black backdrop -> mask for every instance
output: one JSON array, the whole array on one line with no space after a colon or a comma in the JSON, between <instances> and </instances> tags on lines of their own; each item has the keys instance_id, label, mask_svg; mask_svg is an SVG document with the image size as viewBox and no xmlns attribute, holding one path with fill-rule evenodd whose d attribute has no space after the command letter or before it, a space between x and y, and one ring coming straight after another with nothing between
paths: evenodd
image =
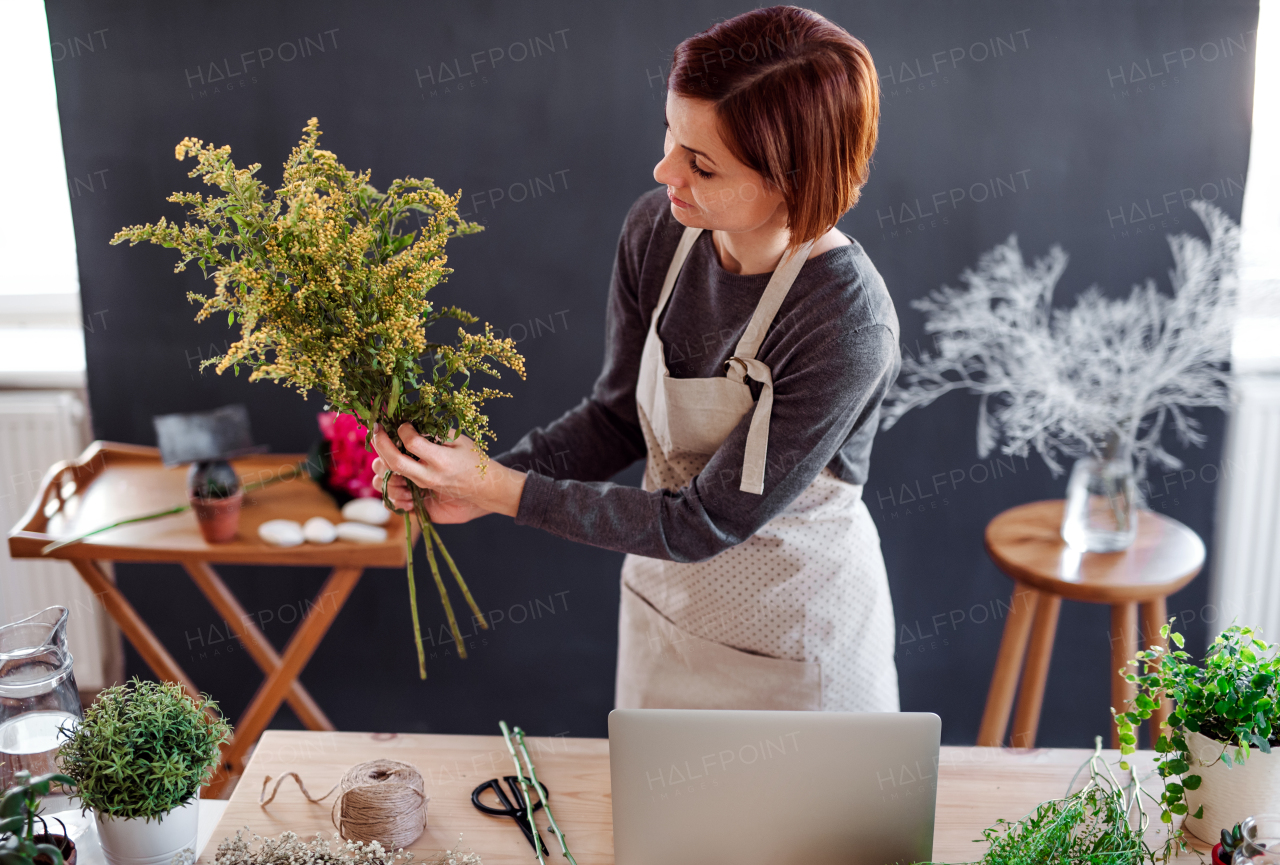
<instances>
[{"instance_id":1,"label":"black backdrop","mask_svg":"<svg viewBox=\"0 0 1280 865\"><path fill-rule=\"evenodd\" d=\"M196 188L172 150L185 135L231 145L240 165L256 161L271 185L308 117L319 116L327 145L351 168L372 168L375 185L403 175L432 176L447 190L463 189L463 210L488 228L449 247L455 274L437 295L472 310L514 338L528 358L528 382L504 381L516 397L492 406L499 447L578 402L599 369L606 291L618 230L630 202L654 184L651 168L661 154L663 79L677 41L747 7L729 2L649 0L642 4L486 2L461 3L48 0L48 16L79 257L94 433L100 438L152 444L151 415L246 402L257 439L284 453L311 445L321 404L274 386L196 370L235 335L221 324L195 324L184 292L202 288L198 272L174 276L170 250L107 246L115 229L181 212L163 200L172 190ZM1095 283L1114 294L1169 267L1166 233L1199 229L1186 201L1212 198L1238 220L1247 159L1257 5L1253 2L937 2L818 2L815 8L868 43L885 87L880 143L866 195L841 226L861 241L883 274L898 306L905 354L923 345L921 317L908 303L956 275L1014 231L1029 257L1060 241L1072 256L1058 302ZM422 609L434 639L429 681L417 681L402 572L369 571L301 678L341 729L491 733L502 716L542 734L603 735L612 697L620 555L572 544L491 516L445 535L483 606L504 616L462 662L439 640L444 617L429 592ZM982 529L991 516L1019 502L1061 496L1065 485L1037 461L976 459L974 398L953 394L878 437L865 499L880 529L899 623L898 657L903 708L939 712L947 743L973 742L1011 588L983 554ZM119 584L195 680L236 716L259 684L258 671L178 567L120 566ZM1042 745L1087 745L1108 726L1108 618L1106 609L1067 603L1062 616L1041 729ZM1214 412L1203 416L1212 444L1185 453L1190 473L1154 476L1151 504L1197 529L1211 546L1223 422ZM279 647L324 577L318 569L225 568L226 579ZM1205 575L1172 600L1171 611L1186 611L1193 647L1216 621ZM297 726L286 707L274 724ZM147 673L134 654L128 672Z\"/></svg>"}]
</instances>

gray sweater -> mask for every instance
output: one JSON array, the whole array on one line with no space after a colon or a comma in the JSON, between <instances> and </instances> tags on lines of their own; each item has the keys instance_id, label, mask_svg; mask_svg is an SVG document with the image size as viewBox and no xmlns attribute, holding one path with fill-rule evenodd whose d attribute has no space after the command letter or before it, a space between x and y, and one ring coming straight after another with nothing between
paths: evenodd
<instances>
[{"instance_id":1,"label":"gray sweater","mask_svg":"<svg viewBox=\"0 0 1280 865\"><path fill-rule=\"evenodd\" d=\"M568 539L626 553L682 562L705 560L747 539L797 497L826 466L848 483L864 484L881 402L900 368L897 316L881 276L856 240L806 261L765 337L758 356L772 371L775 391L762 496L739 491L750 412L745 415L699 475L681 490L645 490L609 482L610 478L647 455L636 406L637 373L650 318L683 228L672 216L664 187L642 195L630 209L620 236L608 300L604 365L590 396L548 426L531 431L510 450L494 458L501 464L528 472L515 521ZM722 268L708 232L702 232L687 258L658 326L670 374L677 378L722 376L771 274L733 275ZM760 385L748 380L757 399Z\"/></svg>"}]
</instances>

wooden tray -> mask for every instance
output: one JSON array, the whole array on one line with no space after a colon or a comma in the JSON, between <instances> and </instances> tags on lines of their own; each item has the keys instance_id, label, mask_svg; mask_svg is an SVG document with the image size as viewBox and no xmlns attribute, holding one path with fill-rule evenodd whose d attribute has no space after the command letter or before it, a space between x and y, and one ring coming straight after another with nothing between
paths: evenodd
<instances>
[{"instance_id":1,"label":"wooden tray","mask_svg":"<svg viewBox=\"0 0 1280 865\"><path fill-rule=\"evenodd\" d=\"M230 461L245 484L282 476L281 481L246 495L236 538L225 544L205 543L191 510L145 522L118 527L54 551L48 558L123 561L199 561L229 563L375 567L402 567L406 564L402 517L396 516L387 524L388 540L374 545L340 541L325 545L306 544L288 548L274 547L260 540L256 528L266 520L282 518L301 522L318 515L336 524L343 520L333 498L296 466L306 458L299 454L258 454ZM156 448L95 440L77 460L57 463L46 472L38 493L19 524L9 534L9 552L13 558L42 558L41 549L51 542L110 523L186 502L186 467L164 469Z\"/></svg>"}]
</instances>

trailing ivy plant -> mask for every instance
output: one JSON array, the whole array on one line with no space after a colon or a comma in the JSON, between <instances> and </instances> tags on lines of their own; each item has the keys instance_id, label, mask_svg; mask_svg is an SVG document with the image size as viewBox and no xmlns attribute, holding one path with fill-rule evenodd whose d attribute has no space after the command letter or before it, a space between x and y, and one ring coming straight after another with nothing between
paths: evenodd
<instances>
[{"instance_id":1,"label":"trailing ivy plant","mask_svg":"<svg viewBox=\"0 0 1280 865\"><path fill-rule=\"evenodd\" d=\"M1222 632L1206 650L1202 666L1192 663L1182 635L1172 630L1173 619L1159 630L1165 641L1171 640L1177 648L1171 651L1157 645L1139 653L1128 663L1139 671L1125 674L1126 680L1138 686L1134 704L1126 711L1114 712L1123 758L1136 750L1136 728L1151 716L1164 698L1172 701L1172 711L1155 744L1158 772L1165 785L1160 797L1162 822L1171 823L1174 815L1188 814L1184 791L1199 789L1201 777L1190 772L1194 764L1185 735L1197 732L1223 745L1219 758L1227 765L1243 765L1255 748L1267 754L1280 743L1280 702L1277 698L1277 680L1280 668L1277 646L1263 641L1255 629L1233 625ZM1201 817L1202 808L1194 816Z\"/></svg>"},{"instance_id":2,"label":"trailing ivy plant","mask_svg":"<svg viewBox=\"0 0 1280 865\"><path fill-rule=\"evenodd\" d=\"M231 727L222 717L217 704L206 695L194 700L176 683L135 680L104 690L86 711L85 716L72 730L62 732L68 739L60 746L59 759L63 770L74 782L84 810L92 808L100 817L159 819L196 796L199 787L207 784L220 757L220 746L230 739Z\"/></svg>"}]
</instances>

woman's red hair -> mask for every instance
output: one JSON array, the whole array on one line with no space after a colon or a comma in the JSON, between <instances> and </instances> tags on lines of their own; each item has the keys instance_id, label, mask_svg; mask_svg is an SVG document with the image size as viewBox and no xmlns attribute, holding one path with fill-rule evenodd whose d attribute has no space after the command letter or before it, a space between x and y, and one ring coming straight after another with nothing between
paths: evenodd
<instances>
[{"instance_id":1,"label":"woman's red hair","mask_svg":"<svg viewBox=\"0 0 1280 865\"><path fill-rule=\"evenodd\" d=\"M738 160L758 172L770 184L782 192L787 206L792 248L823 235L858 201L876 142L879 113L879 83L871 56L863 43L817 13L797 7L777 6L748 12L718 24L683 41L675 50L667 87L680 96L714 103L722 138Z\"/></svg>"}]
</instances>

